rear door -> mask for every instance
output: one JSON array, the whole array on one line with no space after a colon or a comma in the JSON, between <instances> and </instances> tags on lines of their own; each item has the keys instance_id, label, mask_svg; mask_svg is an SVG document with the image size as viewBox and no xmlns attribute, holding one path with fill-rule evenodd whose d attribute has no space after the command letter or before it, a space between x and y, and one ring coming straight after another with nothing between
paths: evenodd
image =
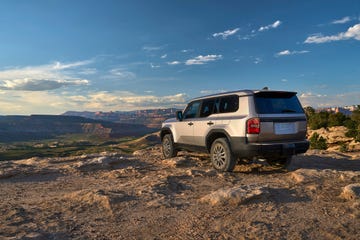
<instances>
[{"instance_id":1,"label":"rear door","mask_svg":"<svg viewBox=\"0 0 360 240\"><path fill-rule=\"evenodd\" d=\"M274 142L291 141L304 140L306 136L307 125L305 113L297 97L295 92L283 92L267 91L254 94L254 102L256 111L260 120L260 128L261 130L257 140L259 142Z\"/></svg>"}]
</instances>

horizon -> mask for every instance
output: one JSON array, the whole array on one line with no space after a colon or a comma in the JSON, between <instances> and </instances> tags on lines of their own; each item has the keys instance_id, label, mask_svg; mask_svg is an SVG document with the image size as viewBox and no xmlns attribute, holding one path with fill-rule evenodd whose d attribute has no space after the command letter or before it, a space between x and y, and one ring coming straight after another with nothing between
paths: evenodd
<instances>
[{"instance_id":1,"label":"horizon","mask_svg":"<svg viewBox=\"0 0 360 240\"><path fill-rule=\"evenodd\" d=\"M183 108L190 99L219 92L241 89L260 89L266 86L273 90L296 91L303 106L318 108L360 105L360 54L360 2L355 0L335 1L254 1L239 1L231 0L220 3L214 0L184 1L139 0L127 1L77 1L61 0L16 1L4 0L0 12L0 28L2 32L0 43L0 115L58 115L70 111L88 111L92 112L129 111L152 109Z\"/></svg>"},{"instance_id":2,"label":"horizon","mask_svg":"<svg viewBox=\"0 0 360 240\"><path fill-rule=\"evenodd\" d=\"M0 117L22 116L79 116L77 115L65 115L70 112L79 113L86 113L84 112L91 113L124 113L142 111L150 111L175 109L176 110L185 110L182 108L174 108L170 107L168 108L150 108L146 109L130 110L123 110L125 111L119 110L99 111L89 111L85 110L85 111L70 110L57 114L38 114L34 113L26 114L0 114ZM345 109L348 107L355 107L359 109L360 103L359 105L354 104L354 105L337 106L319 107L315 108L311 106L302 106L304 109L308 107L314 108L316 110L324 110L326 111L333 108L340 108Z\"/></svg>"}]
</instances>

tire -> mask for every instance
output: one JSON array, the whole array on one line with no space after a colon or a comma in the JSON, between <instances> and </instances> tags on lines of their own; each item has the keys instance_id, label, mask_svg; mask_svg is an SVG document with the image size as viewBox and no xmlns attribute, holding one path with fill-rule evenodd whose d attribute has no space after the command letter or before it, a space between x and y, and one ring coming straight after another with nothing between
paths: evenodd
<instances>
[{"instance_id":1,"label":"tire","mask_svg":"<svg viewBox=\"0 0 360 240\"><path fill-rule=\"evenodd\" d=\"M176 157L177 155L177 150L175 149L173 139L171 134L166 134L162 139L162 151L163 155L165 158L169 158Z\"/></svg>"},{"instance_id":2,"label":"tire","mask_svg":"<svg viewBox=\"0 0 360 240\"><path fill-rule=\"evenodd\" d=\"M225 138L218 138L212 143L210 152L211 160L213 166L216 170L224 172L232 172L236 164L236 159L232 153L230 147L228 140Z\"/></svg>"}]
</instances>

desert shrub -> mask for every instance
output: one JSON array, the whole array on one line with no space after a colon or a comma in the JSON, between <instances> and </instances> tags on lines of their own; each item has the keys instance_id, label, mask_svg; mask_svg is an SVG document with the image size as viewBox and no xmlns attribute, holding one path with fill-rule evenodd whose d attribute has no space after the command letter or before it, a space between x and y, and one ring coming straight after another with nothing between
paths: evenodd
<instances>
[{"instance_id":1,"label":"desert shrub","mask_svg":"<svg viewBox=\"0 0 360 240\"><path fill-rule=\"evenodd\" d=\"M322 128L327 128L329 124L328 120L330 113L323 111L324 112L315 113L309 116L308 121L308 122L310 129L314 130Z\"/></svg>"},{"instance_id":2,"label":"desert shrub","mask_svg":"<svg viewBox=\"0 0 360 240\"><path fill-rule=\"evenodd\" d=\"M317 133L314 133L310 138L310 147L311 149L315 149L326 150L327 148L327 144L326 139L321 136Z\"/></svg>"},{"instance_id":3,"label":"desert shrub","mask_svg":"<svg viewBox=\"0 0 360 240\"><path fill-rule=\"evenodd\" d=\"M328 121L328 125L329 127L338 126L343 126L346 119L347 119L345 115L342 113L339 112L335 113L331 113L329 116Z\"/></svg>"},{"instance_id":4,"label":"desert shrub","mask_svg":"<svg viewBox=\"0 0 360 240\"><path fill-rule=\"evenodd\" d=\"M352 112L351 119L357 123L358 124L360 124L360 105L358 105L358 109Z\"/></svg>"},{"instance_id":5,"label":"desert shrub","mask_svg":"<svg viewBox=\"0 0 360 240\"><path fill-rule=\"evenodd\" d=\"M355 139L355 140L359 142L360 140L360 123L357 122L351 119L347 119L344 123L345 127L349 128L348 129L348 130L345 134L346 137L350 137Z\"/></svg>"},{"instance_id":6,"label":"desert shrub","mask_svg":"<svg viewBox=\"0 0 360 240\"><path fill-rule=\"evenodd\" d=\"M340 146L340 150L339 148L340 152L347 152L348 150L348 145L346 143L342 143Z\"/></svg>"},{"instance_id":7,"label":"desert shrub","mask_svg":"<svg viewBox=\"0 0 360 240\"><path fill-rule=\"evenodd\" d=\"M307 118L308 119L315 114L315 109L309 106L308 106L304 108L305 113Z\"/></svg>"}]
</instances>

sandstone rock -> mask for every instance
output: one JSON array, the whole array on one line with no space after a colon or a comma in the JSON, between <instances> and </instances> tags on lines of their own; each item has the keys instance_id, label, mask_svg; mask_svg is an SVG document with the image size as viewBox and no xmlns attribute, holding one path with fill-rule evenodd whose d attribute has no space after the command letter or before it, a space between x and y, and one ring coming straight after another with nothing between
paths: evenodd
<instances>
[{"instance_id":1,"label":"sandstone rock","mask_svg":"<svg viewBox=\"0 0 360 240\"><path fill-rule=\"evenodd\" d=\"M226 189L220 189L209 194L205 196L200 199L200 202L207 203L208 203L213 206L223 204L235 204L235 205L243 203L248 201L252 199L259 198L262 196L269 194L267 187L256 185L250 185L246 186L239 186Z\"/></svg>"},{"instance_id":2,"label":"sandstone rock","mask_svg":"<svg viewBox=\"0 0 360 240\"><path fill-rule=\"evenodd\" d=\"M342 193L341 192L341 197L347 200L360 200L360 183L353 183L355 184L351 184L344 187Z\"/></svg>"},{"instance_id":3,"label":"sandstone rock","mask_svg":"<svg viewBox=\"0 0 360 240\"><path fill-rule=\"evenodd\" d=\"M346 127L342 126L337 126L335 127L331 127L327 129L323 128L315 130L308 130L309 137L310 137L315 133L319 134L321 136L326 139L327 143L331 145L332 144L348 143L352 141L354 139L345 136L345 134L348 130Z\"/></svg>"},{"instance_id":4,"label":"sandstone rock","mask_svg":"<svg viewBox=\"0 0 360 240\"><path fill-rule=\"evenodd\" d=\"M104 168L106 168L121 161L125 159L123 156L114 156L107 154L107 156L104 152L103 154L99 156L95 156L91 158L85 159L83 161L76 163L76 165L75 167L80 169L88 167L98 167L99 169Z\"/></svg>"},{"instance_id":5,"label":"sandstone rock","mask_svg":"<svg viewBox=\"0 0 360 240\"><path fill-rule=\"evenodd\" d=\"M348 150L351 151L360 151L360 142L357 142L354 140L350 142L348 146Z\"/></svg>"},{"instance_id":6,"label":"sandstone rock","mask_svg":"<svg viewBox=\"0 0 360 240\"><path fill-rule=\"evenodd\" d=\"M321 172L319 170L311 169L299 169L295 171L290 173L290 177L297 183L305 183L319 180L321 176Z\"/></svg>"}]
</instances>

